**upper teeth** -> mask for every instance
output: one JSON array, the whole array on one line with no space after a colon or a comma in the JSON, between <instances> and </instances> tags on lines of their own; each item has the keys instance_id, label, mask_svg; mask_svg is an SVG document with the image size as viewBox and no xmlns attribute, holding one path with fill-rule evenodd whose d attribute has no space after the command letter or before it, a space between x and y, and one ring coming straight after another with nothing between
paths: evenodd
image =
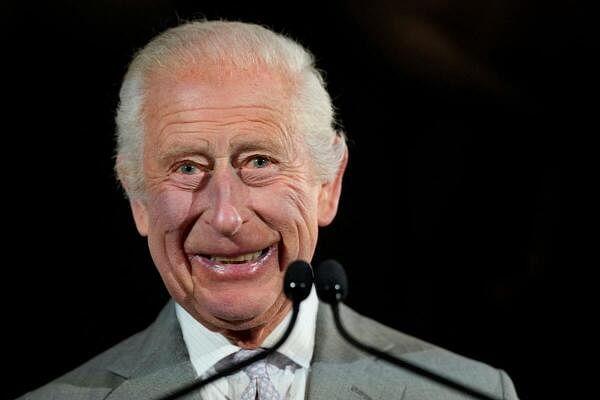
<instances>
[{"instance_id":1,"label":"upper teeth","mask_svg":"<svg viewBox=\"0 0 600 400\"><path fill-rule=\"evenodd\" d=\"M251 253L241 255L234 257L227 257L213 256L209 259L214 262L232 263L237 262L244 262L253 261L257 259L261 254L263 250L258 250L258 251Z\"/></svg>"}]
</instances>

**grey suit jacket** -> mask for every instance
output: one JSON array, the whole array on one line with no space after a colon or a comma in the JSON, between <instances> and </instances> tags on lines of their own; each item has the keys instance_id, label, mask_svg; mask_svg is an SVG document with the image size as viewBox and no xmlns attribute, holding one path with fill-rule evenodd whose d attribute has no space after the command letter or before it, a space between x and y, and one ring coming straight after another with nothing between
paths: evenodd
<instances>
[{"instance_id":1,"label":"grey suit jacket","mask_svg":"<svg viewBox=\"0 0 600 400\"><path fill-rule=\"evenodd\" d=\"M133 400L152 399L195 378L194 373L175 313L174 301L170 301L161 312L156 321L147 329L129 338L71 372L40 388L24 395L21 399L67 400L74 399L103 400ZM319 304L314 353L306 391L308 398L332 400L339 399L372 400L395 399L411 400L432 399L466 399L460 394L369 356L350 346L338 334L333 323L331 312L328 306ZM343 305L340 312L345 325L357 337L375 347L386 351L504 399L517 399L513 385L506 373L481 363L470 360L394 330L358 314ZM198 395L192 394L185 399L199 399Z\"/></svg>"}]
</instances>

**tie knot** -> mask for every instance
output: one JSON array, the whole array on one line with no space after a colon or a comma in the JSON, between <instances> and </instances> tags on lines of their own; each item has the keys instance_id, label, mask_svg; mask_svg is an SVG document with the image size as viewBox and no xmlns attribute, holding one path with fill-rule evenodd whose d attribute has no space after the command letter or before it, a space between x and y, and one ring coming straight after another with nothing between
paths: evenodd
<instances>
[{"instance_id":1,"label":"tie knot","mask_svg":"<svg viewBox=\"0 0 600 400\"><path fill-rule=\"evenodd\" d=\"M268 377L266 363L265 359L261 359L244 368L244 370L248 376L252 379L260 378L264 377ZM242 349L234 354L233 360L235 363L243 361L265 350L259 349L251 350Z\"/></svg>"},{"instance_id":2,"label":"tie knot","mask_svg":"<svg viewBox=\"0 0 600 400\"><path fill-rule=\"evenodd\" d=\"M233 362L236 363L246 360L264 351L264 349L259 348L257 349L250 350L246 349L241 349L235 353L233 355Z\"/></svg>"}]
</instances>

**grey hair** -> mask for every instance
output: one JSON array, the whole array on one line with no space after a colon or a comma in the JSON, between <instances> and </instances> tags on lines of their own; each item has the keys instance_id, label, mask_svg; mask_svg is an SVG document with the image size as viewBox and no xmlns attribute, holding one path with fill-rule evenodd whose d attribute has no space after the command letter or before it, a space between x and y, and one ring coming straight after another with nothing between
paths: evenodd
<instances>
[{"instance_id":1,"label":"grey hair","mask_svg":"<svg viewBox=\"0 0 600 400\"><path fill-rule=\"evenodd\" d=\"M241 70L260 67L271 68L280 72L295 83L291 109L293 126L303 137L314 163L315 170L320 180L329 181L333 179L346 154L346 140L344 134L335 130L334 110L321 73L316 69L313 55L292 39L255 24L221 21L192 21L170 29L157 36L135 55L124 78L120 92L120 100L116 115L117 161L115 166L118 177L130 198L143 196L145 191L143 167L144 123L144 104L148 90L147 79L152 72L176 70L181 67L197 64L231 65Z\"/></svg>"}]
</instances>

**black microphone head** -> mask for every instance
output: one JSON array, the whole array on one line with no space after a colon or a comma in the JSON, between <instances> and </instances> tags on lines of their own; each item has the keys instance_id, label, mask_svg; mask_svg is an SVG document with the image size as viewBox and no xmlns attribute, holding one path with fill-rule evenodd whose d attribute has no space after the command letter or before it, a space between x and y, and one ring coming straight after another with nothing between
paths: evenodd
<instances>
[{"instance_id":1,"label":"black microphone head","mask_svg":"<svg viewBox=\"0 0 600 400\"><path fill-rule=\"evenodd\" d=\"M323 301L330 304L342 301L346 298L348 291L348 287L346 274L341 264L334 260L326 260L321 263L315 272L316 276L315 281L315 285L319 298Z\"/></svg>"},{"instance_id":2,"label":"black microphone head","mask_svg":"<svg viewBox=\"0 0 600 400\"><path fill-rule=\"evenodd\" d=\"M300 302L307 298L310 293L314 279L311 266L308 262L301 260L297 260L288 265L284 279L284 292L288 298L295 302Z\"/></svg>"}]
</instances>

